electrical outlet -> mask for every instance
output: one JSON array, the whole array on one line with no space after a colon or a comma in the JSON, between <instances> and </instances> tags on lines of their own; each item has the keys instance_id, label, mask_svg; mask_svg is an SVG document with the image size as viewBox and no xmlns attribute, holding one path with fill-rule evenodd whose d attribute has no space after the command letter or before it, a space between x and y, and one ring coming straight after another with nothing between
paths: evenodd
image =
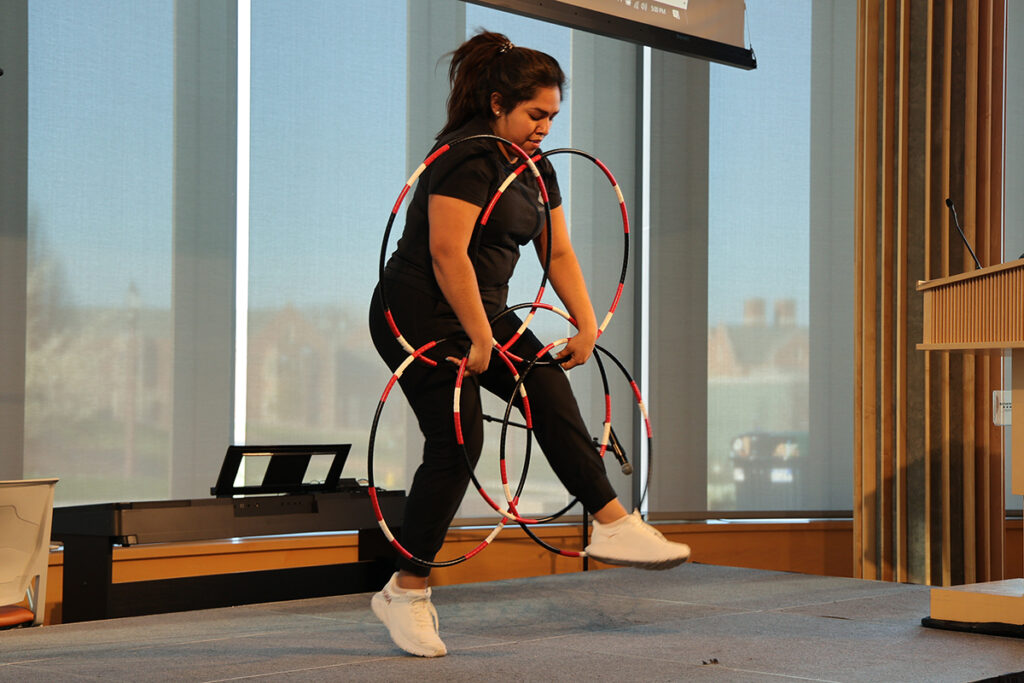
<instances>
[{"instance_id":1,"label":"electrical outlet","mask_svg":"<svg viewBox=\"0 0 1024 683\"><path fill-rule=\"evenodd\" d=\"M999 426L1011 426L1012 422L1012 406L1011 391L1003 391L997 390L993 392L993 403L992 412L994 425Z\"/></svg>"}]
</instances>

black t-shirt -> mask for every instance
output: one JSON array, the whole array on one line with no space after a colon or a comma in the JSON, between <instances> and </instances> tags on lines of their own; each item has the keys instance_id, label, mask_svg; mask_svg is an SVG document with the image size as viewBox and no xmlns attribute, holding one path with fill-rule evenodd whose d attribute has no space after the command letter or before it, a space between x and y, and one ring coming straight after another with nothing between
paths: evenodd
<instances>
[{"instance_id":1,"label":"black t-shirt","mask_svg":"<svg viewBox=\"0 0 1024 683\"><path fill-rule=\"evenodd\" d=\"M480 226L483 211L504 181L522 162L509 163L499 149L496 139L483 138L455 144L426 168L419 178L407 211L404 232L386 266L385 281L399 281L434 293L439 299L444 300L434 276L429 246L428 196L434 194L456 198L482 207L468 251L473 264L485 309L490 317L505 308L509 281L520 255L520 248L539 236L546 226L546 217L537 182L530 170L526 169L506 188L494 207L485 225ZM493 134L486 120L474 119L464 127L440 139L432 150L472 135ZM554 170L545 158L536 163L546 187L551 208L559 207L561 199Z\"/></svg>"}]
</instances>

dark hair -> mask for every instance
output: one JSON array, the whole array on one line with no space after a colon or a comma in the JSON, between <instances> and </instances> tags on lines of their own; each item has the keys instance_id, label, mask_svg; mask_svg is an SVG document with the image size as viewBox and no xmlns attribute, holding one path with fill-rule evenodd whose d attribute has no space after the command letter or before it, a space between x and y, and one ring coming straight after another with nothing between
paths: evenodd
<instances>
[{"instance_id":1,"label":"dark hair","mask_svg":"<svg viewBox=\"0 0 1024 683\"><path fill-rule=\"evenodd\" d=\"M504 109L509 110L532 97L538 88L557 86L560 91L564 89L565 75L557 61L548 54L532 49L515 46L502 34L481 30L451 53L449 76L451 88L447 104L447 121L438 138L460 128L477 115L493 119L490 103L491 93L498 93Z\"/></svg>"}]
</instances>

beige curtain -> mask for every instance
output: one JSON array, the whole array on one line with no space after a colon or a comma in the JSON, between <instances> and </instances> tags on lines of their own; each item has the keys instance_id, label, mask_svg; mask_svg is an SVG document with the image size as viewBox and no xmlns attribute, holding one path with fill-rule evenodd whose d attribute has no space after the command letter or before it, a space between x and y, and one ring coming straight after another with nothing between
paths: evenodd
<instances>
[{"instance_id":1,"label":"beige curtain","mask_svg":"<svg viewBox=\"0 0 1024 683\"><path fill-rule=\"evenodd\" d=\"M1005 491L1002 442L991 418L991 391L999 386L1001 358L996 354L917 351L914 345L921 341L921 298L915 283L974 269L973 259L957 233L945 199L952 198L965 234L984 267L1000 261L1003 206L1003 91L1005 0L858 0L856 205L854 574L863 578L942 585L997 580L1003 577Z\"/></svg>"}]
</instances>

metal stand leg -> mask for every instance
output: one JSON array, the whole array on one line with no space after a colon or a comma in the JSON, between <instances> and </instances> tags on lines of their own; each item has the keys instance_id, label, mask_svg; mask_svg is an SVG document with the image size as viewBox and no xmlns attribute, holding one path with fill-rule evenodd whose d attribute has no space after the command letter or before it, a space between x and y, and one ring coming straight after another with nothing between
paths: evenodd
<instances>
[{"instance_id":1,"label":"metal stand leg","mask_svg":"<svg viewBox=\"0 0 1024 683\"><path fill-rule=\"evenodd\" d=\"M584 508L582 516L582 547L585 548L589 543L589 516L586 510ZM589 558L585 555L583 558L583 571L589 571Z\"/></svg>"},{"instance_id":2,"label":"metal stand leg","mask_svg":"<svg viewBox=\"0 0 1024 683\"><path fill-rule=\"evenodd\" d=\"M75 536L67 535L62 539L64 546L62 614L61 623L67 623L107 618L108 614L112 575L112 542L109 537L97 536Z\"/></svg>"}]
</instances>

